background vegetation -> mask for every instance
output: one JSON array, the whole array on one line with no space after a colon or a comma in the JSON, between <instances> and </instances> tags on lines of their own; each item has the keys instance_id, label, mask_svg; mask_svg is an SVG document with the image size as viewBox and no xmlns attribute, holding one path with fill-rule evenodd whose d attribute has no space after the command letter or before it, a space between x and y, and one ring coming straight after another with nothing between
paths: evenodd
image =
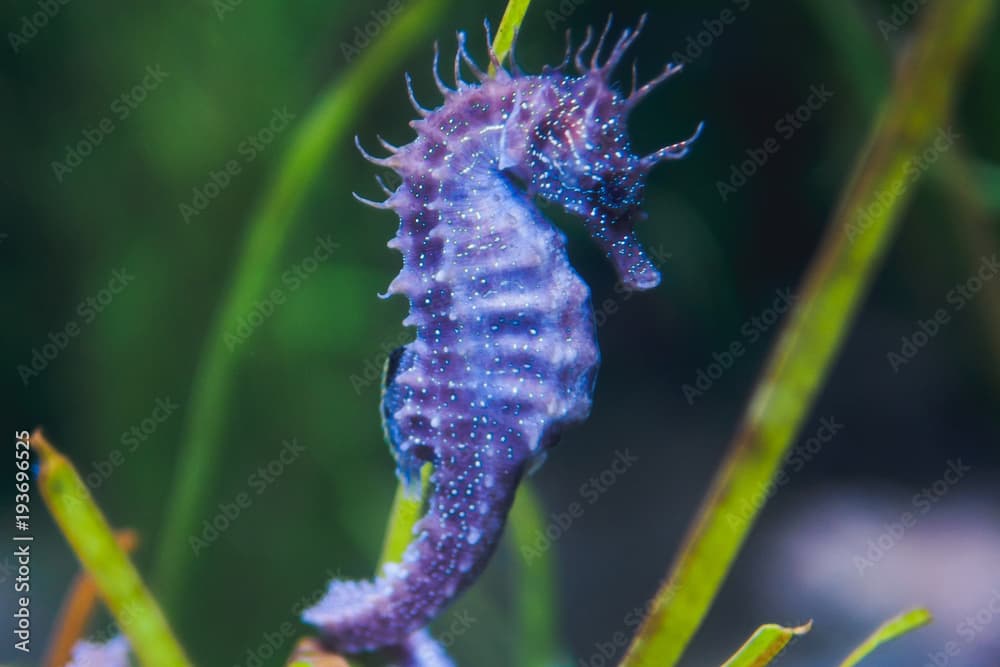
<instances>
[{"instance_id":1,"label":"background vegetation","mask_svg":"<svg viewBox=\"0 0 1000 667\"><path fill-rule=\"evenodd\" d=\"M453 49L455 28L467 29L481 55L480 19L499 20L500 4L218 2L127 7L59 5L33 37L22 21L43 9L26 2L4 9L8 36L0 82L7 99L3 186L8 198L2 240L10 413L18 430L42 424L78 466L115 525L133 527L142 537L136 558L198 664L243 665L333 573L364 577L377 555L395 482L377 416L379 356L405 341L403 302L375 299L398 269L398 255L384 247L396 221L352 202L350 190L373 196L372 170L350 146L350 132L319 156L324 169L296 213L261 200L312 105L332 81L355 86L356 130L369 146L378 132L395 144L409 140L411 111L398 72L412 70L419 99L436 100L429 71L432 38ZM536 551L555 557L559 644L573 664L598 665L606 651L620 656L684 531L719 461L773 337L785 295L798 286L889 84L889 65L927 9L918 3L736 2L615 3L616 16L625 24L650 11L649 27L636 52L645 77L679 54L689 68L636 110L631 126L636 145L646 151L681 137L701 118L709 127L690 157L654 172L642 236L663 260L664 285L653 293L622 298L610 271L576 224L557 218L571 238L571 256L594 290L604 361L592 419L567 436L535 479L546 523L535 534ZM940 597L954 602L937 630L887 649L886 660L921 660L961 634L956 624L988 605L998 575L969 566L996 554L1000 363L1000 279L954 297L998 247L1000 55L994 26L965 78L951 135L906 184L916 199L787 467L751 543L693 649L692 664L719 664L763 621L817 624L786 661L814 665L856 643L889 612ZM253 297L225 328L223 359L235 387L227 410L212 413L224 438L219 469L203 482L194 543L170 553L192 557L187 569L162 551L181 443L191 441L192 386L212 323L239 263L249 221L271 211L288 228L287 240L270 263L248 265L268 298ZM518 665L516 636L533 612L510 592L543 558L509 549L438 627L461 665ZM529 71L561 58L564 28L604 22L610 4L535 1L522 30L518 57ZM44 638L77 565L38 506L35 613L39 639ZM1000 625L992 616L963 648L966 658L995 644ZM398 46L359 78L356 68L388 33ZM216 537L204 528L242 495L250 500ZM969 470L954 485L934 486L959 459ZM26 373L45 344L59 351ZM900 534L892 528L908 511L917 519ZM836 591L858 592L848 606Z\"/></svg>"}]
</instances>

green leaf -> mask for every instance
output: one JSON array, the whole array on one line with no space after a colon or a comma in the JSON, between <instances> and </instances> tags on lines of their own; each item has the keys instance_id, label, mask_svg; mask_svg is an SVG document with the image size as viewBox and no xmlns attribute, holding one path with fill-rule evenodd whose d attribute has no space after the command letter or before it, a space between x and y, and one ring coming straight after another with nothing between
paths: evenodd
<instances>
[{"instance_id":1,"label":"green leaf","mask_svg":"<svg viewBox=\"0 0 1000 667\"><path fill-rule=\"evenodd\" d=\"M189 665L189 661L170 628L162 612L127 555L118 542L112 529L73 465L47 441L41 433L35 432L30 441L41 459L38 486L43 499L84 569L90 574L105 604L143 665L150 667L177 667Z\"/></svg>"},{"instance_id":2,"label":"green leaf","mask_svg":"<svg viewBox=\"0 0 1000 667\"><path fill-rule=\"evenodd\" d=\"M413 527L422 515L423 503L427 490L430 473L433 467L429 464L425 464L421 469L421 476L420 493L413 497L405 485L399 484L397 488L389 518L387 523L379 565L399 561L412 538Z\"/></svg>"},{"instance_id":3,"label":"green leaf","mask_svg":"<svg viewBox=\"0 0 1000 667\"><path fill-rule=\"evenodd\" d=\"M722 667L762 667L771 663L794 637L803 635L810 631L812 625L812 621L802 626L790 628L772 624L763 625L748 639L736 654L727 661Z\"/></svg>"},{"instance_id":4,"label":"green leaf","mask_svg":"<svg viewBox=\"0 0 1000 667\"><path fill-rule=\"evenodd\" d=\"M330 156L332 147L347 138L379 85L412 47L417 46L428 27L435 24L445 5L445 0L418 0L387 27L383 36L360 57L355 65L324 92L299 125L248 225L245 239L234 274L206 338L192 388L191 406L181 435L181 451L165 510L165 525L154 577L169 609L186 596L190 559L187 537L193 534L223 460L226 425L229 418L234 372L240 357L240 348L229 349L225 337L259 299L273 273L302 204Z\"/></svg>"},{"instance_id":5,"label":"green leaf","mask_svg":"<svg viewBox=\"0 0 1000 667\"><path fill-rule=\"evenodd\" d=\"M516 646L516 664L522 667L548 667L558 663L561 657L558 647L554 579L554 561L552 548L539 551L535 546L538 536L544 534L546 527L541 505L529 481L524 481L519 489L510 516L512 544L516 550L515 561L519 566L518 571L517 604L519 625Z\"/></svg>"},{"instance_id":6,"label":"green leaf","mask_svg":"<svg viewBox=\"0 0 1000 667\"><path fill-rule=\"evenodd\" d=\"M655 597L651 611L621 664L625 667L673 667L700 626L761 508L757 500L770 489L783 461L818 393L888 246L914 189L908 181L914 160L946 123L964 63L987 25L993 9L992 0L958 0L930 5L923 13L922 24L899 66L891 94L873 128L868 146L861 156L799 292L797 303L781 333L745 411L743 421L666 581Z\"/></svg>"},{"instance_id":7,"label":"green leaf","mask_svg":"<svg viewBox=\"0 0 1000 667\"><path fill-rule=\"evenodd\" d=\"M493 48L498 60L502 62L512 47L517 32L526 14L530 0L510 0L503 15L500 25L493 43ZM495 73L495 69L491 62L489 70L491 75Z\"/></svg>"},{"instance_id":8,"label":"green leaf","mask_svg":"<svg viewBox=\"0 0 1000 667\"><path fill-rule=\"evenodd\" d=\"M853 667L878 647L903 635L927 624L933 620L931 613L927 609L917 608L901 614L889 620L882 625L858 647L841 663L840 667Z\"/></svg>"}]
</instances>

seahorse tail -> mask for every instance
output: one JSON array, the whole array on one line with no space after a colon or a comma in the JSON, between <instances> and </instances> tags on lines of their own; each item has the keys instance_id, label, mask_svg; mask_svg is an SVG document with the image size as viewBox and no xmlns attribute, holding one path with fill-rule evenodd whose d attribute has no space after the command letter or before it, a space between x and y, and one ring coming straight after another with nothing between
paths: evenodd
<instances>
[{"instance_id":1,"label":"seahorse tail","mask_svg":"<svg viewBox=\"0 0 1000 667\"><path fill-rule=\"evenodd\" d=\"M371 581L332 581L323 600L303 613L303 620L319 628L324 643L332 649L348 654L406 645L413 633L423 628L473 581L489 560L501 535L524 466L519 463L503 468L490 466L488 475L480 463L481 452L466 448L434 462L427 513L414 527L414 538L404 554L401 562L385 564L380 575Z\"/></svg>"},{"instance_id":2,"label":"seahorse tail","mask_svg":"<svg viewBox=\"0 0 1000 667\"><path fill-rule=\"evenodd\" d=\"M416 632L408 637L405 643L387 652L393 667L456 667L443 646L432 637L427 629L423 629Z\"/></svg>"}]
</instances>

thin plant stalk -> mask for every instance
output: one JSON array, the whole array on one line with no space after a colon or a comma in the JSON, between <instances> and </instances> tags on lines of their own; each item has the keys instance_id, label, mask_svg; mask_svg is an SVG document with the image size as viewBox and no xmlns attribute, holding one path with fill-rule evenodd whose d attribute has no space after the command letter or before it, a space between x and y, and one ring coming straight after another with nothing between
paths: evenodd
<instances>
[{"instance_id":1,"label":"thin plant stalk","mask_svg":"<svg viewBox=\"0 0 1000 667\"><path fill-rule=\"evenodd\" d=\"M862 113L877 106L880 90L884 89L889 76L890 61L887 50L879 48L868 17L857 3L823 0L807 0L805 7L814 17L815 24L836 51L835 62L841 63L842 76L853 88L853 95ZM991 191L1000 191L995 185L975 177L976 167L965 150L957 145L940 156L939 163L928 172L929 184L935 193L957 212L955 229L958 243L969 265L977 265L981 260L984 249L998 246L995 203L990 201ZM993 384L1000 388L1000 283L988 280L983 286L983 293L974 303L983 324L982 333L992 365Z\"/></svg>"},{"instance_id":2,"label":"thin plant stalk","mask_svg":"<svg viewBox=\"0 0 1000 667\"><path fill-rule=\"evenodd\" d=\"M74 466L39 433L32 434L31 443L40 458L38 488L51 514L85 570L93 580L102 599L141 662L145 667L187 667L190 663L159 607L144 583Z\"/></svg>"},{"instance_id":3,"label":"thin plant stalk","mask_svg":"<svg viewBox=\"0 0 1000 667\"><path fill-rule=\"evenodd\" d=\"M493 49L501 63L511 49L518 31L523 21L530 4L530 0L509 0L493 43ZM491 63L489 67L489 74L495 74L495 66Z\"/></svg>"},{"instance_id":4,"label":"thin plant stalk","mask_svg":"<svg viewBox=\"0 0 1000 667\"><path fill-rule=\"evenodd\" d=\"M540 501L531 483L526 480L520 487L510 515L511 544L516 565L517 595L518 640L515 647L518 666L526 667L552 667L560 660L554 586L554 566L552 548L537 550L535 544L539 535L543 535L546 527Z\"/></svg>"},{"instance_id":5,"label":"thin plant stalk","mask_svg":"<svg viewBox=\"0 0 1000 667\"><path fill-rule=\"evenodd\" d=\"M930 612L922 608L917 608L905 612L887 621L883 624L848 656L840 665L840 667L854 667L877 648L882 645L929 623L933 620Z\"/></svg>"},{"instance_id":6,"label":"thin plant stalk","mask_svg":"<svg viewBox=\"0 0 1000 667\"><path fill-rule=\"evenodd\" d=\"M812 621L802 626L789 628L774 624L764 625L757 629L754 633L734 655L721 666L723 667L763 667L771 663L785 648L792 640L809 632L812 626Z\"/></svg>"},{"instance_id":7,"label":"thin plant stalk","mask_svg":"<svg viewBox=\"0 0 1000 667\"><path fill-rule=\"evenodd\" d=\"M751 398L735 438L673 566L621 665L625 667L674 667L706 615L760 508L752 503L749 516L739 510L770 487L819 390L889 244L911 193L906 184L908 166L947 121L962 67L989 20L993 7L992 0L957 0L927 6L913 43L902 61L890 95L807 274L796 305L782 331ZM885 192L892 195L885 206L872 207Z\"/></svg>"},{"instance_id":8,"label":"thin plant stalk","mask_svg":"<svg viewBox=\"0 0 1000 667\"><path fill-rule=\"evenodd\" d=\"M405 484L399 484L395 495L386 528L378 567L391 562L398 562L402 557L412 538L413 529L416 523L421 517L432 466L428 464L421 467L420 493L415 498Z\"/></svg>"},{"instance_id":9,"label":"thin plant stalk","mask_svg":"<svg viewBox=\"0 0 1000 667\"><path fill-rule=\"evenodd\" d=\"M73 647L83 636L87 625L97 606L99 595L96 584L90 573L84 570L74 580L56 617L53 633L42 662L43 667L64 667L70 660ZM138 534L130 530L123 530L116 534L117 543L126 554L130 554L138 546Z\"/></svg>"}]
</instances>

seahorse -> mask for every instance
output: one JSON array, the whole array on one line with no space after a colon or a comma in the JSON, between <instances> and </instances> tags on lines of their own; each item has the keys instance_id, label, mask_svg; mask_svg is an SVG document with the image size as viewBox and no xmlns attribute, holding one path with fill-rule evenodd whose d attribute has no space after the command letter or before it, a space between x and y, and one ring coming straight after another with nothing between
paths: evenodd
<instances>
[{"instance_id":1,"label":"seahorse","mask_svg":"<svg viewBox=\"0 0 1000 667\"><path fill-rule=\"evenodd\" d=\"M551 203L582 219L588 232L612 263L625 289L646 290L657 286L661 275L636 238L633 225L645 217L641 207L647 174L659 162L683 157L698 134L642 157L632 152L626 126L628 113L657 86L681 69L671 64L647 84L637 87L634 66L631 92L624 96L610 84L610 74L644 26L645 16L634 29L625 29L601 61L611 26L610 17L587 63L583 57L591 42L591 29L575 53L568 33L564 62L527 76L517 65L513 46L508 71L492 48L488 22L485 34L494 75L483 72L467 51L464 33L458 32L454 89L445 85L438 72L439 51L435 43L433 73L445 102L432 111L415 101L410 76L405 76L410 99L420 117L410 123L418 136L402 148L379 139L391 155L378 159L357 145L365 159L397 172L402 182L394 191L383 184L385 202L360 201L399 214L399 231L388 245L403 254L403 268L382 297L405 295L411 307L403 325L416 327L416 338L390 359L382 401L384 424L401 480L416 486L422 465L431 463L427 508L400 563L386 565L374 581L333 581L324 599L303 614L329 647L349 654L403 644L476 579L496 547L520 480L558 440L565 427L583 421L590 411L600 356L589 288L568 262L565 235L545 218L536 202ZM472 85L460 76L463 61L479 82Z\"/></svg>"}]
</instances>

